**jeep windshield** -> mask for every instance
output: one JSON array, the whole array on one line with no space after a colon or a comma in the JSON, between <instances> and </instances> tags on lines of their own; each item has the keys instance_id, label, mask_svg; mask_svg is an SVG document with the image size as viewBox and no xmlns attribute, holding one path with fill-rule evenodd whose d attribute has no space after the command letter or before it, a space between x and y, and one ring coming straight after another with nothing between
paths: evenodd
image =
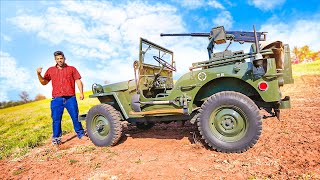
<instances>
[{"instance_id":1,"label":"jeep windshield","mask_svg":"<svg viewBox=\"0 0 320 180\"><path fill-rule=\"evenodd\" d=\"M154 57L158 57L167 62L171 65L173 65L173 52L160 46L153 43L145 39L141 38L140 49L140 59L144 65L145 64L156 66L160 66L160 63L157 62Z\"/></svg>"}]
</instances>

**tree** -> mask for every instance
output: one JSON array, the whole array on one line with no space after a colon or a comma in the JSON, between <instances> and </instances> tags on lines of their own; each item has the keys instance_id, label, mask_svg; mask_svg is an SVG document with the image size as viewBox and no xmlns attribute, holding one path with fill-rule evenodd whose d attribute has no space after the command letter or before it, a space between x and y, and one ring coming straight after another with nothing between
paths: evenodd
<instances>
[{"instance_id":1,"label":"tree","mask_svg":"<svg viewBox=\"0 0 320 180\"><path fill-rule=\"evenodd\" d=\"M312 61L319 60L320 60L320 51L316 52L312 52L310 55L311 60L312 58Z\"/></svg>"},{"instance_id":2,"label":"tree","mask_svg":"<svg viewBox=\"0 0 320 180\"><path fill-rule=\"evenodd\" d=\"M306 45L301 48L300 49L301 54L300 57L300 61L305 61L309 58L311 53L310 49L308 45Z\"/></svg>"},{"instance_id":3,"label":"tree","mask_svg":"<svg viewBox=\"0 0 320 180\"><path fill-rule=\"evenodd\" d=\"M41 94L37 94L35 97L35 101L37 101L42 100L47 98L45 96Z\"/></svg>"},{"instance_id":4,"label":"tree","mask_svg":"<svg viewBox=\"0 0 320 180\"><path fill-rule=\"evenodd\" d=\"M295 58L299 58L299 48L295 46L294 47L292 51L295 56Z\"/></svg>"},{"instance_id":5,"label":"tree","mask_svg":"<svg viewBox=\"0 0 320 180\"><path fill-rule=\"evenodd\" d=\"M314 52L311 50L310 49L308 45L306 45L300 48L296 47L293 48L292 53L293 53L295 57L293 57L299 61L297 62L306 62L311 61L320 60L320 51Z\"/></svg>"},{"instance_id":6,"label":"tree","mask_svg":"<svg viewBox=\"0 0 320 180\"><path fill-rule=\"evenodd\" d=\"M24 91L22 91L19 95L23 102L24 101L26 104L29 100L29 96L28 92Z\"/></svg>"}]
</instances>

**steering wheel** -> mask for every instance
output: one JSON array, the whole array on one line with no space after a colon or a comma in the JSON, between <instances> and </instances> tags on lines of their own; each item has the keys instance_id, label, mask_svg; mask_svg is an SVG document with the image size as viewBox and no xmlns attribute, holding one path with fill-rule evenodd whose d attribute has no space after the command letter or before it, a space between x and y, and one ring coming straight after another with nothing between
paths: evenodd
<instances>
[{"instance_id":1,"label":"steering wheel","mask_svg":"<svg viewBox=\"0 0 320 180\"><path fill-rule=\"evenodd\" d=\"M176 68L164 60L159 57L155 56L152 57L158 62L165 67L166 67L171 70L174 71L176 71Z\"/></svg>"}]
</instances>

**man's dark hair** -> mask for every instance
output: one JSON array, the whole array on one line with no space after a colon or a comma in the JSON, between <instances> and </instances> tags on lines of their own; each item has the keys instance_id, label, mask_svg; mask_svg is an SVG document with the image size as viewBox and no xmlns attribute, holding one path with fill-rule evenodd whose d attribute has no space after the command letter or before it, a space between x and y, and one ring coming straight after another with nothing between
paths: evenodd
<instances>
[{"instance_id":1,"label":"man's dark hair","mask_svg":"<svg viewBox=\"0 0 320 180\"><path fill-rule=\"evenodd\" d=\"M55 51L54 54L54 56L62 55L63 57L64 58L65 58L64 53L61 51Z\"/></svg>"}]
</instances>

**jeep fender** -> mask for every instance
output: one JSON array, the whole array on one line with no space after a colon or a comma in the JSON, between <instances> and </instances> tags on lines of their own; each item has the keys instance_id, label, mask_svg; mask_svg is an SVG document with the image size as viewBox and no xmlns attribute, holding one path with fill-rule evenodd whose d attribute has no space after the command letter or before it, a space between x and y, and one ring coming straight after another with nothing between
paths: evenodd
<instances>
[{"instance_id":1,"label":"jeep fender","mask_svg":"<svg viewBox=\"0 0 320 180\"><path fill-rule=\"evenodd\" d=\"M252 85L245 81L235 77L221 77L212 80L203 85L198 91L195 96L194 101L203 101L207 98L216 93L223 91L233 91L241 93L249 97L257 95L261 97L260 95Z\"/></svg>"},{"instance_id":2,"label":"jeep fender","mask_svg":"<svg viewBox=\"0 0 320 180\"><path fill-rule=\"evenodd\" d=\"M121 113L124 118L122 119L128 119L129 117L124 106L121 102L119 95L117 92L110 92L108 93L103 93L95 94L88 96L91 98L98 98L101 103L113 105L112 106Z\"/></svg>"}]
</instances>

